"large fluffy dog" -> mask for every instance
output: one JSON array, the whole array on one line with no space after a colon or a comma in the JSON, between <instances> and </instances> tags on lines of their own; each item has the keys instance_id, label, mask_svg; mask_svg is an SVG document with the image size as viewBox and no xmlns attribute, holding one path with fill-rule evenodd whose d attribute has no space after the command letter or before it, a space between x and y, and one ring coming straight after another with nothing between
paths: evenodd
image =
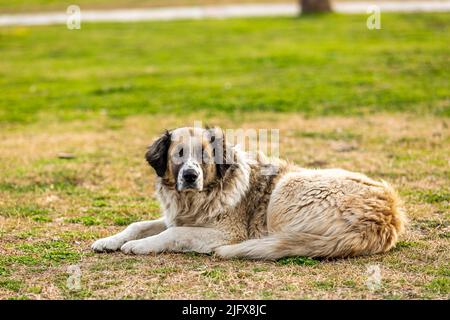
<instances>
[{"instance_id":1,"label":"large fluffy dog","mask_svg":"<svg viewBox=\"0 0 450 320\"><path fill-rule=\"evenodd\" d=\"M181 128L165 133L150 146L146 155L147 161L157 172L156 192L162 207L163 217L157 220L134 223L118 234L96 241L91 247L96 251L108 251L121 249L124 253L145 254L168 251L177 252L194 251L202 253L213 253L225 258L238 257L260 259L275 259L286 256L339 257L374 254L386 251L393 247L404 227L404 216L395 192L387 183L372 180L362 174L336 169L316 170L304 169L279 159L271 159L260 153L254 158L237 147L229 147L221 129Z\"/></svg>"}]
</instances>

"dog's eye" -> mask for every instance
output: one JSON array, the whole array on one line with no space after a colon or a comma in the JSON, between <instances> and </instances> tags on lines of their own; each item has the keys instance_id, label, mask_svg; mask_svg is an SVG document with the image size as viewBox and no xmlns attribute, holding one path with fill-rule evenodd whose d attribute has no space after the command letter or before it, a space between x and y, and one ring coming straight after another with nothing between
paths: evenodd
<instances>
[{"instance_id":1,"label":"dog's eye","mask_svg":"<svg viewBox=\"0 0 450 320\"><path fill-rule=\"evenodd\" d=\"M182 147L179 151L179 157L183 157L183 153L184 155L183 150L183 149Z\"/></svg>"}]
</instances>

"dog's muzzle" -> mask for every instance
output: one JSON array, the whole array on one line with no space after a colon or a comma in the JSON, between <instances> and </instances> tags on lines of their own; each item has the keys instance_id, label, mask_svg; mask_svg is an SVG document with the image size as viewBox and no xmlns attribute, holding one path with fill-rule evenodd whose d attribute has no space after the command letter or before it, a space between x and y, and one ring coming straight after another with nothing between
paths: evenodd
<instances>
[{"instance_id":1,"label":"dog's muzzle","mask_svg":"<svg viewBox=\"0 0 450 320\"><path fill-rule=\"evenodd\" d=\"M189 164L182 167L179 173L178 177L177 188L179 191L190 190L196 190L201 191L203 187L203 178L202 171L198 165L193 165Z\"/></svg>"},{"instance_id":2,"label":"dog's muzzle","mask_svg":"<svg viewBox=\"0 0 450 320\"><path fill-rule=\"evenodd\" d=\"M187 169L189 170L185 170L182 176L183 179L186 184L193 184L197 181L198 177L198 173L193 169Z\"/></svg>"}]
</instances>

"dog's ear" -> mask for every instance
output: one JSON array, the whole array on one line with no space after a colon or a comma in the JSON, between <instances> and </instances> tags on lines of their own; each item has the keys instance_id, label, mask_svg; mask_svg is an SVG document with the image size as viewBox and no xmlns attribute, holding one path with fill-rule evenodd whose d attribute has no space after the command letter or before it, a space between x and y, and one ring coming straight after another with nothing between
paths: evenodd
<instances>
[{"instance_id":1,"label":"dog's ear","mask_svg":"<svg viewBox=\"0 0 450 320\"><path fill-rule=\"evenodd\" d=\"M163 177L167 169L168 151L171 141L171 134L167 131L151 145L146 152L145 157L150 166L154 168L156 172L159 177Z\"/></svg>"},{"instance_id":2,"label":"dog's ear","mask_svg":"<svg viewBox=\"0 0 450 320\"><path fill-rule=\"evenodd\" d=\"M216 169L218 177L223 178L227 170L231 167L233 158L232 155L231 148L227 148L226 140L225 135L222 129L215 127L211 128L207 128L209 134L210 142L213 148L213 153L214 161L216 165Z\"/></svg>"}]
</instances>

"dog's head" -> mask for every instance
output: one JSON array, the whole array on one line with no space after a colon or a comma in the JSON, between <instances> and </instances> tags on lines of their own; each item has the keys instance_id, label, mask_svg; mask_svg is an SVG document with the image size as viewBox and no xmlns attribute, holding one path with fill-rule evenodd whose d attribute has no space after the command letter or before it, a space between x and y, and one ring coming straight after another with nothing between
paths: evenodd
<instances>
[{"instance_id":1,"label":"dog's head","mask_svg":"<svg viewBox=\"0 0 450 320\"><path fill-rule=\"evenodd\" d=\"M223 177L230 166L232 157L229 149L228 154L223 131L219 128L209 128L185 127L167 131L150 146L146 154L146 160L155 170L158 176L161 177L166 184L175 186L176 190L180 192L191 191L201 191L209 184Z\"/></svg>"}]
</instances>

